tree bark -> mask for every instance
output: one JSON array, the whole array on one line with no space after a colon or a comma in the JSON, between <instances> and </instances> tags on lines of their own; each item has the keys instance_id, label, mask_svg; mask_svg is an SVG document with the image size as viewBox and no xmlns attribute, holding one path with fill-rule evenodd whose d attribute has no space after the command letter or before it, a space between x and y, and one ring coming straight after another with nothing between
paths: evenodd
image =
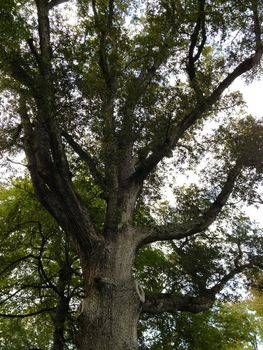
<instances>
[{"instance_id":1,"label":"tree bark","mask_svg":"<svg viewBox=\"0 0 263 350\"><path fill-rule=\"evenodd\" d=\"M66 288L70 285L73 271L68 261L61 262L61 267L59 275L58 286L57 285L58 299L57 306L54 314L53 321L54 326L53 339L53 345L52 350L65 350L65 340L64 336L65 330L65 324L68 316L69 308L69 304L70 298L66 294Z\"/></svg>"},{"instance_id":2,"label":"tree bark","mask_svg":"<svg viewBox=\"0 0 263 350\"><path fill-rule=\"evenodd\" d=\"M78 318L80 331L77 337L77 343L80 350L92 350L96 349L105 350L134 350L138 349L137 334L137 324L141 310L141 297L138 291L138 285L132 275L132 269L136 250L132 232L127 228L125 231L118 234L115 240L107 242L101 263L96 266L89 266L83 271L84 275L84 281L88 277L88 283L86 283L86 296L81 305L81 312ZM86 270L96 271L93 280L90 280L91 273Z\"/></svg>"},{"instance_id":3,"label":"tree bark","mask_svg":"<svg viewBox=\"0 0 263 350\"><path fill-rule=\"evenodd\" d=\"M65 340L64 336L65 324L68 313L69 307L69 299L64 297L61 297L57 306L53 323L54 323L53 344L52 350L64 350L65 348Z\"/></svg>"},{"instance_id":4,"label":"tree bark","mask_svg":"<svg viewBox=\"0 0 263 350\"><path fill-rule=\"evenodd\" d=\"M128 279L126 283L102 282L104 285L100 287L101 289L94 288L88 298L83 301L82 308L82 313L79 319L80 329L77 342L79 346L80 350L92 350L96 349L105 350L121 350L125 349L130 350L136 350L138 345L137 342L137 322L139 317L140 311L139 299L136 293L134 280Z\"/></svg>"}]
</instances>

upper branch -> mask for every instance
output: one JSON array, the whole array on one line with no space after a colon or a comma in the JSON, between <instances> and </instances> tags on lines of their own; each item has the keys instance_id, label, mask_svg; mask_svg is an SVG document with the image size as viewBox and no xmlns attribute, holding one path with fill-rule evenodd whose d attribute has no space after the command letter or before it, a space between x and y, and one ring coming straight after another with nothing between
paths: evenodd
<instances>
[{"instance_id":1,"label":"upper branch","mask_svg":"<svg viewBox=\"0 0 263 350\"><path fill-rule=\"evenodd\" d=\"M261 22L260 22L258 10L258 1L253 0L252 3L253 18L254 24L254 31L256 40L256 44L257 48L261 46L262 44L261 36L262 34Z\"/></svg>"},{"instance_id":2,"label":"upper branch","mask_svg":"<svg viewBox=\"0 0 263 350\"><path fill-rule=\"evenodd\" d=\"M114 4L114 0L110 0L109 3L108 10L107 23L102 23L102 19L97 7L96 0L92 0L92 8L94 16L95 23L95 27L98 33L99 37L99 64L101 71L103 77L108 88L112 89L114 77L112 75L112 71L110 68L107 56L106 42L111 28L112 26L113 16Z\"/></svg>"},{"instance_id":3,"label":"upper branch","mask_svg":"<svg viewBox=\"0 0 263 350\"><path fill-rule=\"evenodd\" d=\"M200 0L199 3L199 12L197 21L193 32L191 36L191 38L188 56L188 64L187 68L189 76L190 81L193 81L195 77L195 62L199 59L205 44L206 40L205 19L205 15L204 10L205 2L204 0ZM197 44L200 33L201 30L201 42L199 46L197 48ZM195 49L197 49L196 55L195 53Z\"/></svg>"},{"instance_id":4,"label":"upper branch","mask_svg":"<svg viewBox=\"0 0 263 350\"><path fill-rule=\"evenodd\" d=\"M237 78L259 64L263 54L263 44L261 43L257 48L254 54L240 63L214 90L208 97L204 99L197 105L193 111L188 114L176 125L171 128L171 133L160 143L149 150L150 155L145 159L141 160L136 170L131 177L131 180L138 182L143 182L147 176L151 173L161 160L171 152L177 146L178 142L189 128L194 125L196 121L200 119L204 113L208 112L215 103L218 102L222 94L233 82Z\"/></svg>"},{"instance_id":5,"label":"upper branch","mask_svg":"<svg viewBox=\"0 0 263 350\"><path fill-rule=\"evenodd\" d=\"M51 0L48 4L48 10L50 10L58 5L69 1L70 0Z\"/></svg>"},{"instance_id":6,"label":"upper branch","mask_svg":"<svg viewBox=\"0 0 263 350\"><path fill-rule=\"evenodd\" d=\"M38 15L38 28L40 44L41 58L44 72L45 78L49 80L49 83L51 83L51 55L52 49L51 51L50 34L50 29L48 13L48 5L46 1L36 0L36 3Z\"/></svg>"},{"instance_id":7,"label":"upper branch","mask_svg":"<svg viewBox=\"0 0 263 350\"><path fill-rule=\"evenodd\" d=\"M29 38L27 41L29 47L31 52L35 58L36 61L39 69L42 74L44 73L43 68L43 63L40 56L38 51L34 44L33 38Z\"/></svg>"},{"instance_id":8,"label":"upper branch","mask_svg":"<svg viewBox=\"0 0 263 350\"><path fill-rule=\"evenodd\" d=\"M62 135L75 152L77 153L81 160L83 160L87 165L94 179L98 182L101 187L102 185L102 189L105 190L105 181L101 173L98 171L96 163L94 159L88 153L84 151L80 145L74 140L72 136L65 131L64 132L63 130Z\"/></svg>"},{"instance_id":9,"label":"upper branch","mask_svg":"<svg viewBox=\"0 0 263 350\"><path fill-rule=\"evenodd\" d=\"M215 221L221 210L226 203L234 188L235 182L241 171L242 167L239 161L229 172L228 176L220 192L215 201L211 204L209 208L201 214L199 218L182 223L174 224L173 223L165 225L159 226L155 226L143 228L137 228L137 233L139 242L139 246L142 245L157 241L177 239L188 237L205 230Z\"/></svg>"}]
</instances>

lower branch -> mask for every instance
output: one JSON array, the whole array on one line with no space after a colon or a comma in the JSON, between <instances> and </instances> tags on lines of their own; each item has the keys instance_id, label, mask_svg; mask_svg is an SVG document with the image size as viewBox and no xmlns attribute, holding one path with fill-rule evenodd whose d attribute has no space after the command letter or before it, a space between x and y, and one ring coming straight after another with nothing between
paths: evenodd
<instances>
[{"instance_id":1,"label":"lower branch","mask_svg":"<svg viewBox=\"0 0 263 350\"><path fill-rule=\"evenodd\" d=\"M163 225L149 227L137 228L137 239L139 243L139 246L157 241L177 239L180 239L188 237L206 230L216 219L226 203L234 188L236 180L238 177L242 169L242 164L238 163L229 171L228 176L219 194L213 203L196 219L190 220L186 222L182 223L174 223Z\"/></svg>"},{"instance_id":2,"label":"lower branch","mask_svg":"<svg viewBox=\"0 0 263 350\"><path fill-rule=\"evenodd\" d=\"M146 295L145 303L142 306L142 312L150 314L160 314L166 312L171 313L175 313L179 311L189 312L193 313L197 313L209 310L212 306L215 300L215 295L209 296L200 296L196 297L184 296L176 296L169 294L163 294L159 294L151 295Z\"/></svg>"},{"instance_id":3,"label":"lower branch","mask_svg":"<svg viewBox=\"0 0 263 350\"><path fill-rule=\"evenodd\" d=\"M54 308L44 308L42 309L25 314L12 314L0 313L0 317L7 318L23 318L35 316L41 314L48 312L54 312Z\"/></svg>"},{"instance_id":4,"label":"lower branch","mask_svg":"<svg viewBox=\"0 0 263 350\"><path fill-rule=\"evenodd\" d=\"M182 295L178 296L173 294L163 293L148 295L145 296L145 301L142 305L142 312L150 314L158 314L166 312L171 313L175 313L179 311L187 312L196 313L207 311L212 307L216 299L216 295L223 290L226 284L238 274L249 268L252 268L257 265L251 261L244 264L236 266L221 278L213 287L202 290L199 295L194 297L192 296Z\"/></svg>"}]
</instances>

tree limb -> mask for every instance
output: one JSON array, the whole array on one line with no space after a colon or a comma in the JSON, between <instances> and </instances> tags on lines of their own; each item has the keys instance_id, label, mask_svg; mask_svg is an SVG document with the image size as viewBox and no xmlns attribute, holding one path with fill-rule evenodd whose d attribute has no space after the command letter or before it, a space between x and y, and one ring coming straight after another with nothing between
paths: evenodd
<instances>
[{"instance_id":1,"label":"tree limb","mask_svg":"<svg viewBox=\"0 0 263 350\"><path fill-rule=\"evenodd\" d=\"M160 314L166 312L171 313L175 313L179 311L189 312L193 313L197 313L209 310L212 306L215 300L215 297L203 296L204 297L197 296L199 297L181 296L176 296L169 294L159 293L161 294L146 295L145 303L142 304L142 312L149 314Z\"/></svg>"},{"instance_id":2,"label":"tree limb","mask_svg":"<svg viewBox=\"0 0 263 350\"><path fill-rule=\"evenodd\" d=\"M102 188L104 191L105 189L105 181L102 175L98 170L97 167L96 162L93 157L91 157L88 153L84 151L80 145L74 140L72 136L65 131L62 131L62 135L66 140L71 147L78 155L80 159L84 161L87 165L93 177L99 184Z\"/></svg>"},{"instance_id":3,"label":"tree limb","mask_svg":"<svg viewBox=\"0 0 263 350\"><path fill-rule=\"evenodd\" d=\"M70 1L68 0L51 0L48 4L48 10L50 10L57 6L61 4Z\"/></svg>"},{"instance_id":4,"label":"tree limb","mask_svg":"<svg viewBox=\"0 0 263 350\"><path fill-rule=\"evenodd\" d=\"M209 208L202 213L199 218L182 223L174 224L170 224L159 226L148 227L141 228L137 228L136 231L138 236L139 246L157 241L177 239L185 238L206 230L216 219L221 210L226 203L234 188L235 182L241 171L242 167L239 161L229 172L228 176L222 188L215 201L211 204Z\"/></svg>"},{"instance_id":5,"label":"tree limb","mask_svg":"<svg viewBox=\"0 0 263 350\"><path fill-rule=\"evenodd\" d=\"M231 84L234 80L254 67L259 64L263 54L263 44L261 43L253 55L243 61L230 73L227 76L215 89L208 97L204 99L196 106L194 110L187 115L176 125L171 128L171 133L167 136L159 143L147 151L151 154L146 158L141 160L138 164L137 168L130 179L137 182L143 182L146 177L150 174L162 159L170 154L172 150L176 148L178 142L189 128L194 125L196 121L200 119L205 112L209 111L212 106L218 101L223 93Z\"/></svg>"},{"instance_id":6,"label":"tree limb","mask_svg":"<svg viewBox=\"0 0 263 350\"><path fill-rule=\"evenodd\" d=\"M199 0L199 9L198 18L192 34L190 44L188 56L188 62L187 69L190 81L193 81L195 77L195 62L199 59L205 44L206 40L205 19L205 11L204 13L205 0ZM198 38L199 36L201 30L201 36L202 36L200 45L198 48L197 45ZM197 52L195 55L194 52L196 46L197 48Z\"/></svg>"},{"instance_id":7,"label":"tree limb","mask_svg":"<svg viewBox=\"0 0 263 350\"><path fill-rule=\"evenodd\" d=\"M238 274L244 271L245 269L254 267L251 262L238 266L222 277L220 281L216 285L211 288L208 288L199 293L201 294L195 297L184 295L179 296L166 293L162 293L156 294L146 295L145 303L142 306L142 312L150 314L159 314L165 312L171 313L175 313L179 311L187 312L196 313L207 311L211 308L216 299L216 294L220 292L225 287L226 283Z\"/></svg>"},{"instance_id":8,"label":"tree limb","mask_svg":"<svg viewBox=\"0 0 263 350\"><path fill-rule=\"evenodd\" d=\"M107 27L100 23L100 21L99 14L97 8L96 0L92 0L91 3L95 21L95 27L98 33L99 37L99 64L101 71L103 77L108 88L111 90L112 88L113 77L112 76L107 58L106 43L108 32L112 24L113 12L113 7L114 1L110 0L109 7L109 11Z\"/></svg>"},{"instance_id":9,"label":"tree limb","mask_svg":"<svg viewBox=\"0 0 263 350\"><path fill-rule=\"evenodd\" d=\"M9 270L13 268L18 264L23 261L25 261L31 258L37 258L33 255L31 254L27 254L29 255L18 258L10 263L2 270L0 272L0 276L4 274Z\"/></svg>"},{"instance_id":10,"label":"tree limb","mask_svg":"<svg viewBox=\"0 0 263 350\"><path fill-rule=\"evenodd\" d=\"M26 66L26 64L21 56L18 52L15 52L13 56L9 58L8 59L9 68L10 74L13 78L29 89L34 97L38 96L38 90L32 76L30 75Z\"/></svg>"},{"instance_id":11,"label":"tree limb","mask_svg":"<svg viewBox=\"0 0 263 350\"><path fill-rule=\"evenodd\" d=\"M35 99L37 111L34 120L34 124L32 124L27 112L28 103L25 96L21 96L21 104L20 112L24 133L24 147L28 161L28 168L30 172L34 188L39 199L44 206L52 215L71 238L76 250L85 252L89 252L96 246L101 245L102 238L97 233L87 209L72 185L71 176L60 132L56 118L56 110L54 86L51 61L52 57L52 53L50 39L50 31L47 1L35 0L37 8L38 20L38 27L40 46L40 55L43 66L43 71L39 80L38 95L33 95Z\"/></svg>"},{"instance_id":12,"label":"tree limb","mask_svg":"<svg viewBox=\"0 0 263 350\"><path fill-rule=\"evenodd\" d=\"M34 44L33 38L31 38L27 40L27 42L29 46L31 52L35 58L38 66L41 73L43 73L43 64L40 56L37 49Z\"/></svg>"},{"instance_id":13,"label":"tree limb","mask_svg":"<svg viewBox=\"0 0 263 350\"><path fill-rule=\"evenodd\" d=\"M0 313L0 317L7 318L23 318L35 316L46 312L53 312L56 310L53 308L45 308L32 312L25 314L12 314Z\"/></svg>"}]
</instances>

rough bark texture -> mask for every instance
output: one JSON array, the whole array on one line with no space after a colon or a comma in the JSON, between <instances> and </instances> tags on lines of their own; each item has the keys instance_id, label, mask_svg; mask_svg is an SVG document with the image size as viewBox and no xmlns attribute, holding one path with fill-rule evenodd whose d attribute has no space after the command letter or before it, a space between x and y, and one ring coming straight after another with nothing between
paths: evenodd
<instances>
[{"instance_id":1,"label":"rough bark texture","mask_svg":"<svg viewBox=\"0 0 263 350\"><path fill-rule=\"evenodd\" d=\"M86 296L82 303L79 320L80 331L77 340L80 350L91 350L96 349L107 350L111 349L120 350L122 349L133 350L137 349L137 324L141 309L141 302L137 284L132 275L133 262L135 255L135 248L131 233L128 228L127 231L119 235L117 239L106 244L103 257L100 264L94 269L96 272L92 281L90 281L90 273L88 277L89 284Z\"/></svg>"},{"instance_id":2,"label":"rough bark texture","mask_svg":"<svg viewBox=\"0 0 263 350\"><path fill-rule=\"evenodd\" d=\"M66 289L70 283L73 271L67 261L63 261L60 271L57 289L58 299L56 310L55 309L53 320L54 327L53 340L53 350L65 350L65 340L64 336L65 330L65 324L67 317L69 309L69 304L70 298L67 296L65 294Z\"/></svg>"},{"instance_id":3,"label":"rough bark texture","mask_svg":"<svg viewBox=\"0 0 263 350\"><path fill-rule=\"evenodd\" d=\"M78 343L81 350L91 350L96 349L107 350L111 349L122 350L122 349L133 350L137 349L137 324L140 309L139 298L135 289L135 283L131 278L125 282L119 283L109 282L104 282L100 289L94 288L89 295L83 302L83 309L80 318L80 322L81 330L78 339Z\"/></svg>"}]
</instances>

